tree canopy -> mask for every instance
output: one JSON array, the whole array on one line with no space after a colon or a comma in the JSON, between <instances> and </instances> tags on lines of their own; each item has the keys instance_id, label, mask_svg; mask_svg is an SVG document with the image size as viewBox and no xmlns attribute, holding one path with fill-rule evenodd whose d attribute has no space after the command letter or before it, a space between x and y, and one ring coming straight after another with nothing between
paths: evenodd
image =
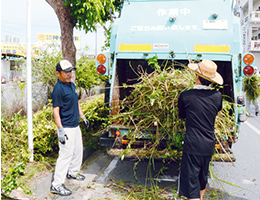
<instances>
[{"instance_id":1,"label":"tree canopy","mask_svg":"<svg viewBox=\"0 0 260 200\"><path fill-rule=\"evenodd\" d=\"M81 29L85 30L86 34L89 31L95 31L96 29L96 25L99 23L103 26L106 31L107 29L104 25L104 23L110 20L113 20L113 15L115 12L115 10L119 8L119 1L117 2L114 0L87 0L89 1L83 0L64 0L64 2L65 6L70 7L71 11L71 15L75 24L75 28ZM115 4L117 7L113 6Z\"/></svg>"},{"instance_id":2,"label":"tree canopy","mask_svg":"<svg viewBox=\"0 0 260 200\"><path fill-rule=\"evenodd\" d=\"M62 49L63 59L68 59L75 67L76 61L76 49L73 40L73 29L76 28L85 30L86 33L90 31L96 31L96 26L99 22L104 28L104 23L113 19L114 14L120 7L120 0L45 0L54 10L58 18L60 24L62 40Z\"/></svg>"}]
</instances>

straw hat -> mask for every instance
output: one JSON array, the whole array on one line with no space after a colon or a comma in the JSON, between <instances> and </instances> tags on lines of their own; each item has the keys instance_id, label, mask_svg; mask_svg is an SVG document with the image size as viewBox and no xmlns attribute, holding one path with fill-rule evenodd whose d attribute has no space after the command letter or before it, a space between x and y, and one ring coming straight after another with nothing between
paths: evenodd
<instances>
[{"instance_id":1,"label":"straw hat","mask_svg":"<svg viewBox=\"0 0 260 200\"><path fill-rule=\"evenodd\" d=\"M203 62L197 63L192 63L188 64L188 68L192 70L198 75L212 82L222 85L223 83L223 79L221 75L217 72L217 66L214 62L210 60L205 59L201 61Z\"/></svg>"}]
</instances>

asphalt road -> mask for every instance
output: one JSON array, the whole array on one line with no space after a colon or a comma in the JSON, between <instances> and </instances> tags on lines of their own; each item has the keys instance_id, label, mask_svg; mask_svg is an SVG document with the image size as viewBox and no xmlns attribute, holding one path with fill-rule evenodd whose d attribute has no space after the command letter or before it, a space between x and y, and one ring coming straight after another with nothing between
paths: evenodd
<instances>
[{"instance_id":1,"label":"asphalt road","mask_svg":"<svg viewBox=\"0 0 260 200\"><path fill-rule=\"evenodd\" d=\"M114 191L109 185L123 181L126 184L135 183L148 186L151 184L156 184L167 189L171 194L172 188L177 187L178 179L178 169L179 165L175 163L163 163L156 160L154 164L148 161L139 162L136 166L137 161L126 159L122 161L117 157L110 157L103 151L97 151L87 159L82 168L82 173L87 177L85 181L81 182L67 180L65 185L73 191L72 195L68 197L62 197L58 195L50 194L49 189L51 182L51 173L46 179L39 183L35 191L37 199L57 200L64 199L68 200L75 199L91 200L96 199L125 199L121 194ZM246 122L241 125L238 140L232 147L233 152L236 158L236 162L232 163L214 162L212 170L221 181L211 178L209 180L209 187L219 189L223 192L224 200L255 200L260 199L260 144L260 117L251 116ZM165 169L164 173L158 176L157 175L163 165Z\"/></svg>"},{"instance_id":2,"label":"asphalt road","mask_svg":"<svg viewBox=\"0 0 260 200\"><path fill-rule=\"evenodd\" d=\"M225 162L213 162L212 170L216 175L217 179L211 178L209 180L209 187L219 189L224 194L224 199L237 200L255 200L260 199L260 131L260 116L257 117L252 115L245 123L241 124L237 142L233 144L232 151L236 158L235 163ZM165 164L166 170L164 170L164 174L156 177L162 165L162 162L149 163L149 161L141 162L135 167L136 161L126 160L122 161L118 158L114 158L105 171L96 181L102 184L108 184L111 182L117 182L121 180L146 185L153 183L155 183L160 186L169 188L177 187L178 167L175 163Z\"/></svg>"},{"instance_id":3,"label":"asphalt road","mask_svg":"<svg viewBox=\"0 0 260 200\"><path fill-rule=\"evenodd\" d=\"M238 141L233 145L232 149L235 156L237 160L234 163L234 165L230 163L215 162L213 168L213 169L216 174L217 178L227 182L228 183L219 182L223 191L228 193L232 196L226 199L256 200L260 198L260 135L260 116L256 117L257 116L252 115L252 117L248 118L246 122L242 124L240 128L240 132L238 136ZM210 184L211 188L214 184L214 181L210 179ZM217 183L215 180L215 184Z\"/></svg>"}]
</instances>

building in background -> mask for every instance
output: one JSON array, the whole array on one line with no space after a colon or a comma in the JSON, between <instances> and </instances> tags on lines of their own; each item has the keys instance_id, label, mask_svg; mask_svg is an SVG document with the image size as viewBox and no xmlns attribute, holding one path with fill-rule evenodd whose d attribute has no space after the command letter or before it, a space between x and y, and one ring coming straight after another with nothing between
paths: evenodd
<instances>
[{"instance_id":1,"label":"building in background","mask_svg":"<svg viewBox=\"0 0 260 200\"><path fill-rule=\"evenodd\" d=\"M4 83L11 81L18 81L22 79L23 75L24 74L22 69L26 52L26 46L20 44L20 41L18 37L13 37L13 38L9 35L8 34L5 38L5 42L1 42L1 82Z\"/></svg>"},{"instance_id":2,"label":"building in background","mask_svg":"<svg viewBox=\"0 0 260 200\"><path fill-rule=\"evenodd\" d=\"M39 33L37 39L35 46L39 47L40 48L47 48L48 46L49 45L55 43L57 47L57 50L61 50L61 39L62 39L60 34L53 34ZM81 40L80 39L80 35L74 35L73 38L75 46L77 50L77 53L78 55L81 47L80 44Z\"/></svg>"},{"instance_id":3,"label":"building in background","mask_svg":"<svg viewBox=\"0 0 260 200\"><path fill-rule=\"evenodd\" d=\"M24 81L26 78L26 70L25 66L26 52L26 48L27 48L26 44L21 44L18 37L13 37L8 34L5 38L5 42L1 42L1 82L4 83L11 81ZM53 48L48 48L50 44L54 44L57 51L61 51L61 35L57 34L51 34L39 33L38 38L35 44L32 44L32 57L38 56L34 53L34 49L46 49L50 51L53 51ZM76 59L80 56L80 35L74 35L73 39L77 50Z\"/></svg>"},{"instance_id":4,"label":"building in background","mask_svg":"<svg viewBox=\"0 0 260 200\"><path fill-rule=\"evenodd\" d=\"M248 52L252 53L255 57L255 66L257 66L259 70L260 68L260 0L242 0L238 1L239 8L237 10L240 17L242 28L243 49L244 53Z\"/></svg>"}]
</instances>

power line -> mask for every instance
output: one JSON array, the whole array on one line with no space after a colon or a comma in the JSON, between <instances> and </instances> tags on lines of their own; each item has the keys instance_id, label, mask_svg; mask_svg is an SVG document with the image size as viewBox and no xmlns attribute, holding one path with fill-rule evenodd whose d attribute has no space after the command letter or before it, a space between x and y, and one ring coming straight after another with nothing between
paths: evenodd
<instances>
[{"instance_id":1,"label":"power line","mask_svg":"<svg viewBox=\"0 0 260 200\"><path fill-rule=\"evenodd\" d=\"M4 32L18 36L22 37L26 39L26 36L25 35L21 35L10 31L4 30L3 29L0 31Z\"/></svg>"},{"instance_id":2,"label":"power line","mask_svg":"<svg viewBox=\"0 0 260 200\"><path fill-rule=\"evenodd\" d=\"M26 39L26 36L25 35L21 35L10 31L2 30L1 29L2 33L5 32L8 34L10 34L21 37L21 38ZM37 37L33 36L35 37L32 37L33 41L36 42L37 41ZM3 33L2 36L3 38ZM25 34L26 34L26 33L25 32Z\"/></svg>"}]
</instances>

